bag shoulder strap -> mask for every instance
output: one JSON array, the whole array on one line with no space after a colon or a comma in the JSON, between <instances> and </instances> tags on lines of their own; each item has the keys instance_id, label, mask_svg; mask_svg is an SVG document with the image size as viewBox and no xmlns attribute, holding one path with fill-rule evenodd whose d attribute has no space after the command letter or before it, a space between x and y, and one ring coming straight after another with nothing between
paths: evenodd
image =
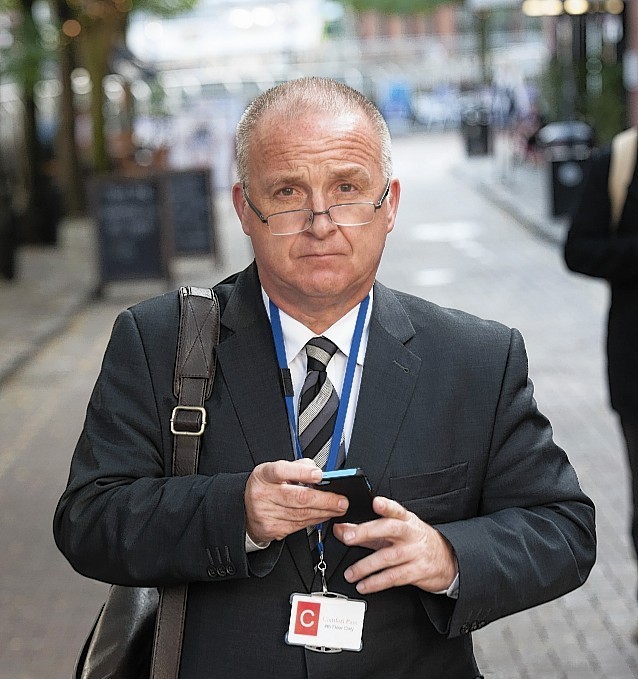
<instances>
[{"instance_id":1,"label":"bag shoulder strap","mask_svg":"<svg viewBox=\"0 0 638 679\"><path fill-rule=\"evenodd\" d=\"M632 127L618 134L613 138L611 146L611 156L608 186L611 205L611 227L614 231L619 223L626 198L627 190L632 178L635 169L638 137L638 128Z\"/></svg>"},{"instance_id":2,"label":"bag shoulder strap","mask_svg":"<svg viewBox=\"0 0 638 679\"><path fill-rule=\"evenodd\" d=\"M211 393L214 379L216 364L214 352L219 336L219 303L211 288L182 287L179 292L180 300L180 326L174 375L173 390L178 402L171 415L171 432L174 436L173 463L172 475L184 475L193 474L197 471L200 440L206 425L206 413L204 403Z\"/></svg>"},{"instance_id":3,"label":"bag shoulder strap","mask_svg":"<svg viewBox=\"0 0 638 679\"><path fill-rule=\"evenodd\" d=\"M184 287L179 289L180 309L180 324L176 357L173 388L178 404L173 410L170 423L174 443L172 465L172 475L190 475L197 473L201 438L207 423L204 401L211 395L216 367L215 350L219 337L220 315L219 303L213 290L208 288ZM178 679L187 597L187 584L161 589L156 622L151 668L151 679Z\"/></svg>"}]
</instances>

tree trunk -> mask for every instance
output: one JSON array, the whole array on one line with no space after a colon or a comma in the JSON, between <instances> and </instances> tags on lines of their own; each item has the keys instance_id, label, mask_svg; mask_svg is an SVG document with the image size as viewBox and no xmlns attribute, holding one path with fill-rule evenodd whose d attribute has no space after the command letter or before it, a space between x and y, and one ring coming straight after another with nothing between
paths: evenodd
<instances>
[{"instance_id":1,"label":"tree trunk","mask_svg":"<svg viewBox=\"0 0 638 679\"><path fill-rule=\"evenodd\" d=\"M72 88L71 75L76 65L74 42L64 36L58 51L62 89L61 93L59 127L57 138L57 144L59 163L59 178L62 189L65 212L74 215L82 214L85 209L85 188L81 170L75 132L75 120L74 97ZM54 5L61 24L73 17L68 4L63 0L55 0Z\"/></svg>"},{"instance_id":2,"label":"tree trunk","mask_svg":"<svg viewBox=\"0 0 638 679\"><path fill-rule=\"evenodd\" d=\"M111 168L105 133L104 109L105 101L103 83L104 79L109 72L109 57L120 27L120 17L114 15L101 18L101 20L88 22L84 27L82 33L85 62L92 81L91 98L92 146L94 169L97 174L107 173Z\"/></svg>"},{"instance_id":3,"label":"tree trunk","mask_svg":"<svg viewBox=\"0 0 638 679\"><path fill-rule=\"evenodd\" d=\"M4 170L2 159L0 159L0 278L11 280L16 276L16 261L17 239L16 226L11 198L11 192L8 178Z\"/></svg>"},{"instance_id":4,"label":"tree trunk","mask_svg":"<svg viewBox=\"0 0 638 679\"><path fill-rule=\"evenodd\" d=\"M37 132L37 112L34 93L36 77L30 73L22 82L24 109L25 179L27 202L26 209L22 216L21 240L34 243L55 244L57 237L57 221L59 216L52 184L43 171L44 151ZM30 40L36 40L37 33L31 12L33 0L22 0L22 6L25 38L28 34Z\"/></svg>"}]
</instances>

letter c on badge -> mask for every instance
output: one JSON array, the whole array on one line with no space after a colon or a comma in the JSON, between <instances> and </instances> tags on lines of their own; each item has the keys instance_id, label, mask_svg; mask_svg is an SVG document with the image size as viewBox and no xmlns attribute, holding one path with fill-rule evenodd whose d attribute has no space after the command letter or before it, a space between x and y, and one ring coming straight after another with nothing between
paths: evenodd
<instances>
[{"instance_id":1,"label":"letter c on badge","mask_svg":"<svg viewBox=\"0 0 638 679\"><path fill-rule=\"evenodd\" d=\"M312 627L315 623L315 612L307 609L301 613L299 617L300 623L303 627Z\"/></svg>"},{"instance_id":2,"label":"letter c on badge","mask_svg":"<svg viewBox=\"0 0 638 679\"><path fill-rule=\"evenodd\" d=\"M303 635L314 636L318 635L318 628L320 608L320 603L316 602L305 602L301 601L298 605L294 633Z\"/></svg>"}]
</instances>

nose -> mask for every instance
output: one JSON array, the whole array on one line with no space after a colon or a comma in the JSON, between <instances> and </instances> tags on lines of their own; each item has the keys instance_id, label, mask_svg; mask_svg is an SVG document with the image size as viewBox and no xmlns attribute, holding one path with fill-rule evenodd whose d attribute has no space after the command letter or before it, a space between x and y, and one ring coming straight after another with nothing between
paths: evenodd
<instances>
[{"instance_id":1,"label":"nose","mask_svg":"<svg viewBox=\"0 0 638 679\"><path fill-rule=\"evenodd\" d=\"M325 210L321 211L313 211L313 221L310 229L315 237L323 238L330 234L333 231L337 229L337 227L330 218L329 210Z\"/></svg>"}]
</instances>

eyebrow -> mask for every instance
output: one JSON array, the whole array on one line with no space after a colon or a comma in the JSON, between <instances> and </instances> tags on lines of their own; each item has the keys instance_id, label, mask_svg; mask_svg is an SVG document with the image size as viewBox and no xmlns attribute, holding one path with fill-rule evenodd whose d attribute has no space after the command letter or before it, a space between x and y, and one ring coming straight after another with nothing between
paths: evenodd
<instances>
[{"instance_id":1,"label":"eyebrow","mask_svg":"<svg viewBox=\"0 0 638 679\"><path fill-rule=\"evenodd\" d=\"M345 179L358 179L362 181L366 181L372 184L372 175L363 168L359 166L350 166L332 173L335 178L343 177Z\"/></svg>"},{"instance_id":2,"label":"eyebrow","mask_svg":"<svg viewBox=\"0 0 638 679\"><path fill-rule=\"evenodd\" d=\"M357 165L353 165L334 169L329 172L328 178L332 180L339 179L346 181L355 180L364 181L372 185L373 182L371 174L363 168ZM307 177L305 173L285 173L277 176L268 182L266 186L269 190L282 185L302 183L307 183Z\"/></svg>"}]
</instances>

